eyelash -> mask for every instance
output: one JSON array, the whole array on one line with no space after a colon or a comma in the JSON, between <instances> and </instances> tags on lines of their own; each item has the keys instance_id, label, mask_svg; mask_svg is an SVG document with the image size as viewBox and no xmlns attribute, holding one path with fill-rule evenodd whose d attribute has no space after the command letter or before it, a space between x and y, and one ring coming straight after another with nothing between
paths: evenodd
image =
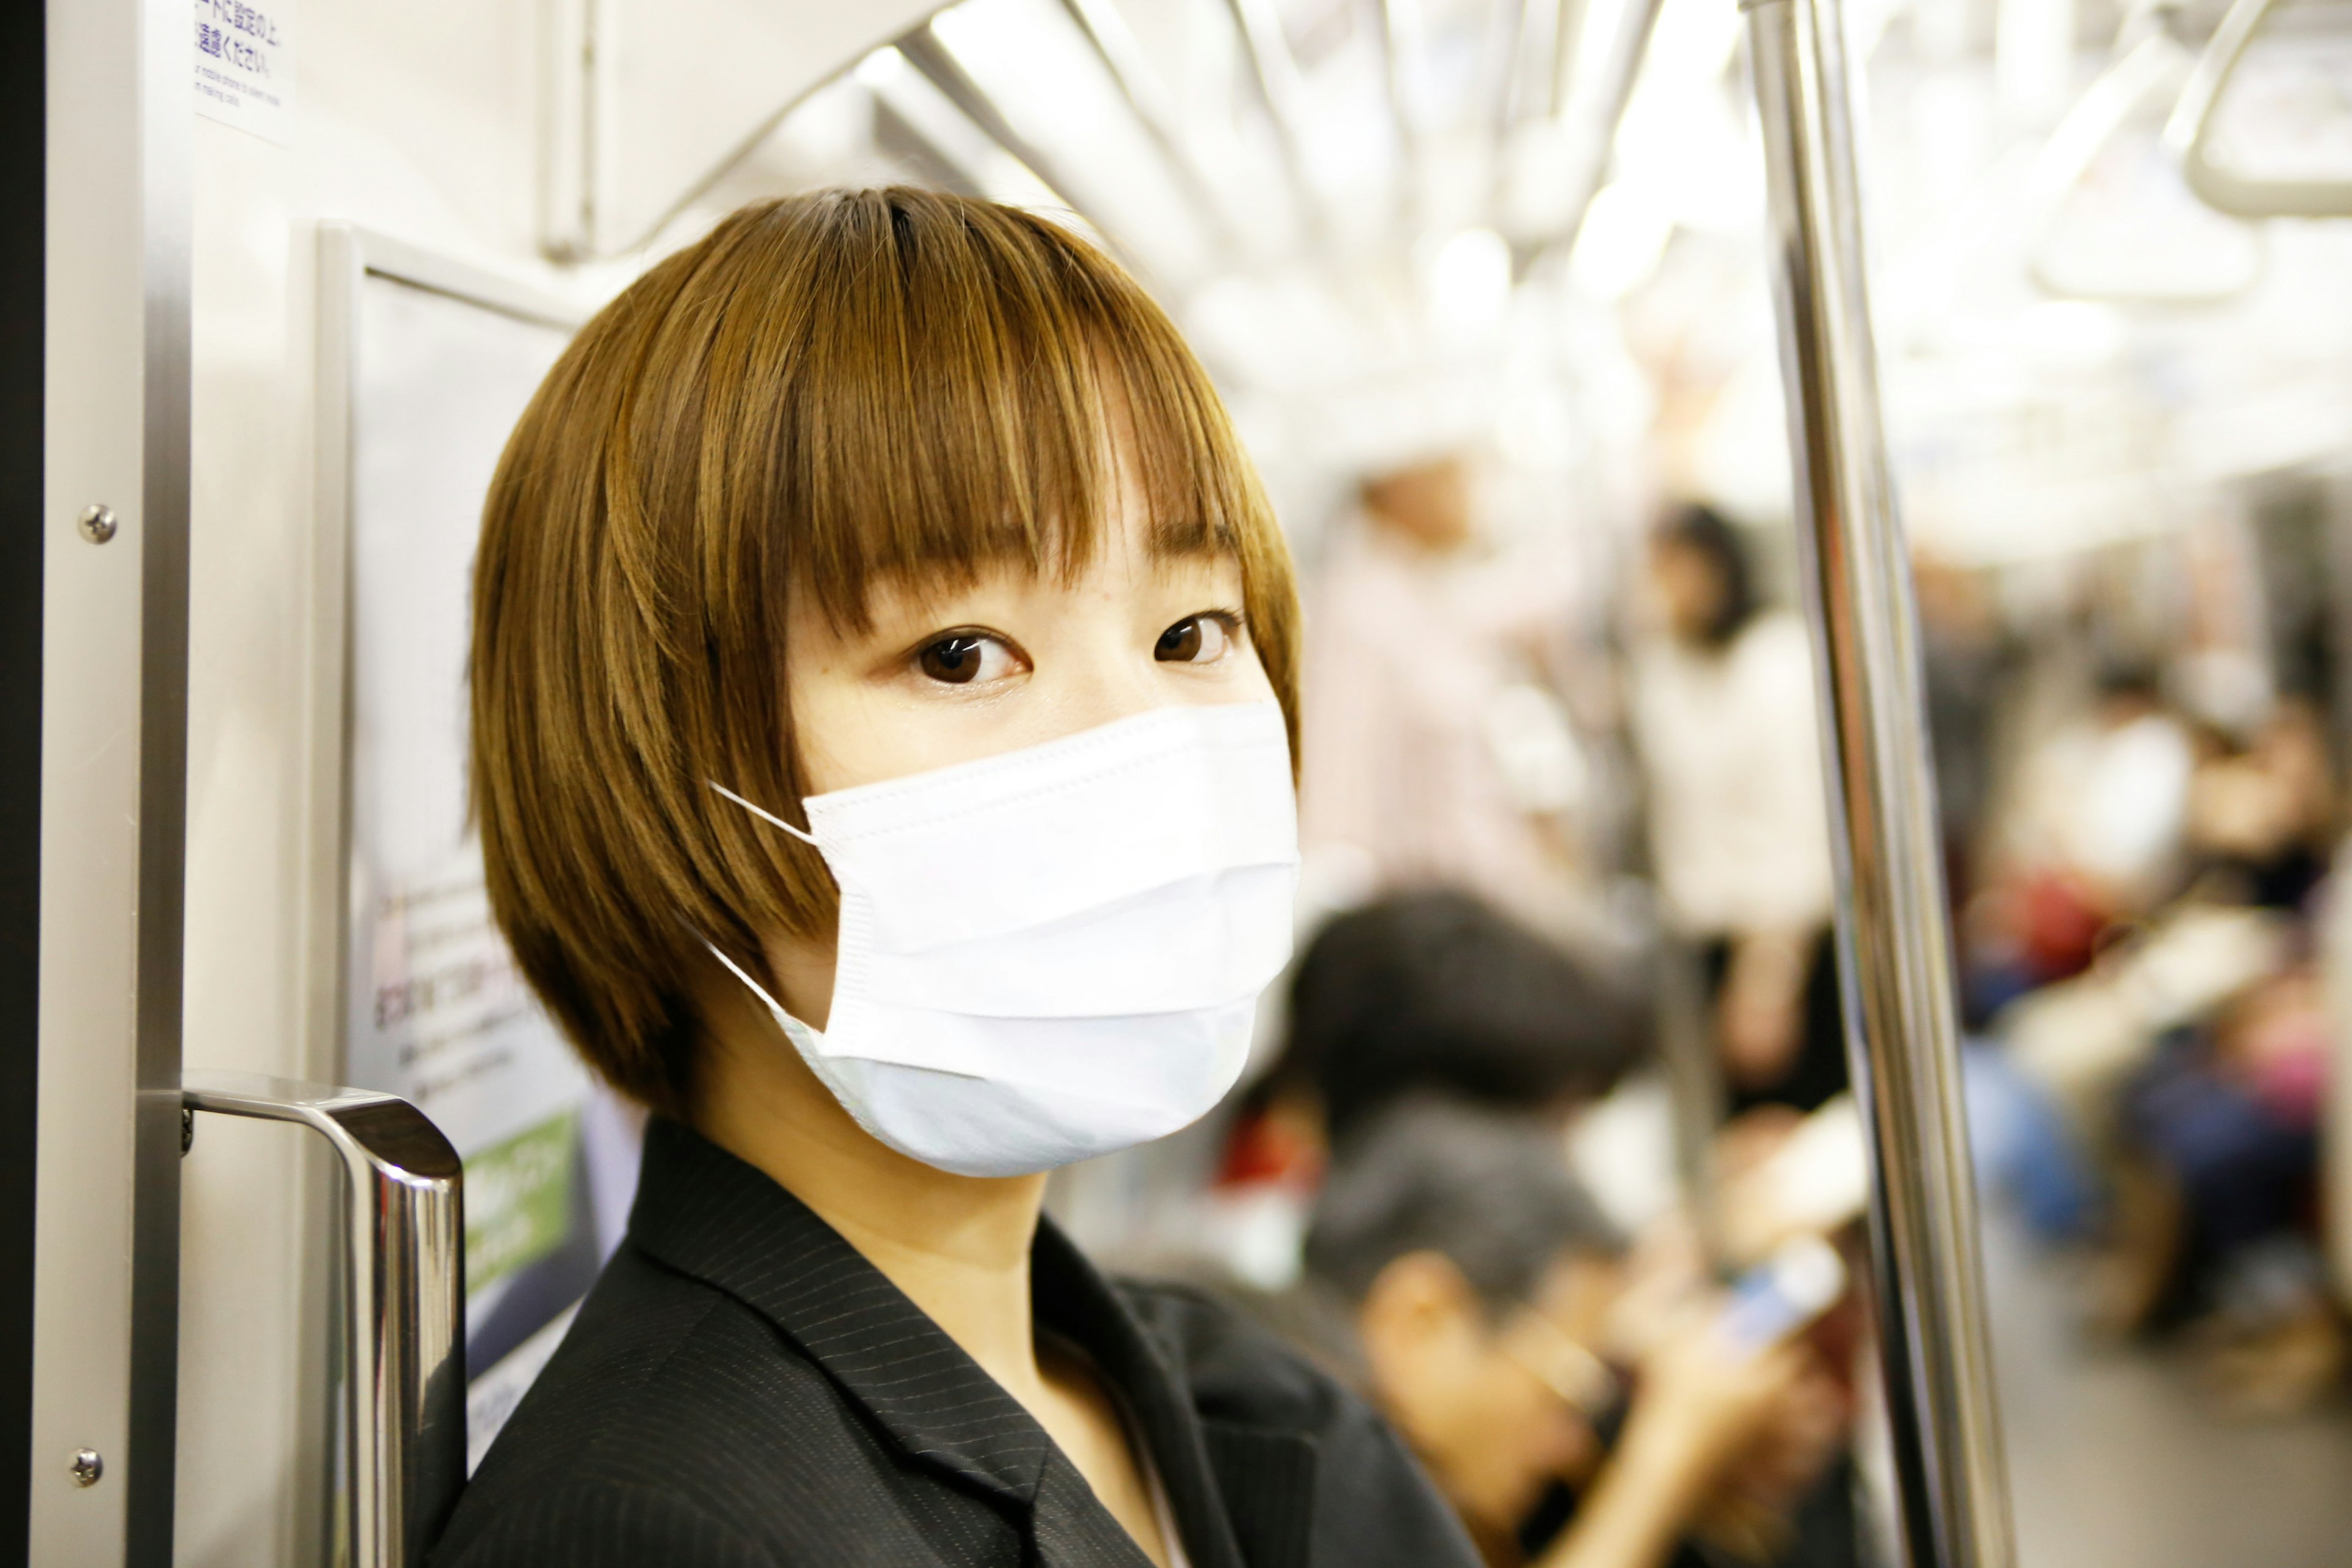
<instances>
[{"instance_id":1,"label":"eyelash","mask_svg":"<svg viewBox=\"0 0 2352 1568\"><path fill-rule=\"evenodd\" d=\"M978 627L961 627L940 633L928 638L906 656L906 666L914 673L928 679L930 684L944 686L959 686L971 683L972 676L961 680L945 679L926 670L925 663L929 655L959 643L996 645L1014 658L1025 663L1025 657L1010 639ZM985 663L985 657L982 655L982 668Z\"/></svg>"},{"instance_id":2,"label":"eyelash","mask_svg":"<svg viewBox=\"0 0 2352 1568\"><path fill-rule=\"evenodd\" d=\"M979 627L958 627L929 637L904 656L906 665L917 674L924 674L923 662L928 654L960 641L996 643L1019 658L1025 659L1013 640ZM1230 655L1230 645L1246 637L1248 625L1245 611L1239 608L1216 608L1193 611L1171 623L1169 630L1191 621L1214 621L1221 626L1229 642L1227 653L1220 655L1220 659ZM948 686L962 685L968 682L944 680L935 676L928 677L931 684Z\"/></svg>"},{"instance_id":3,"label":"eyelash","mask_svg":"<svg viewBox=\"0 0 2352 1568\"><path fill-rule=\"evenodd\" d=\"M1192 622L1214 622L1222 628L1226 640L1226 647L1213 662L1222 662L1244 637L1246 629L1245 613L1236 609L1206 609L1190 613L1172 623L1160 636L1164 638L1168 632Z\"/></svg>"}]
</instances>

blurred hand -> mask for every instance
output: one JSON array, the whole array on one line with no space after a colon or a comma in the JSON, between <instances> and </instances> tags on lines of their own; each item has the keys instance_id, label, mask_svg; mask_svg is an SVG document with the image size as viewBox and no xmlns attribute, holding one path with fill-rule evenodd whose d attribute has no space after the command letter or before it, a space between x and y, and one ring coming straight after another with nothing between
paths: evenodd
<instances>
[{"instance_id":1,"label":"blurred hand","mask_svg":"<svg viewBox=\"0 0 2352 1568\"><path fill-rule=\"evenodd\" d=\"M1784 1513L1731 1484L1745 1461L1762 1446L1779 1450L1778 1431L1801 1436L1810 1429L1801 1415L1810 1405L1801 1393L1818 1364L1801 1343L1781 1344L1756 1355L1726 1342L1717 1329L1719 1303L1709 1302L1659 1336L1642 1362L1627 1427L1568 1533L1541 1559L1541 1568L1658 1568L1674 1553L1675 1543L1699 1530L1735 1550L1754 1546L1765 1556L1786 1531Z\"/></svg>"},{"instance_id":2,"label":"blurred hand","mask_svg":"<svg viewBox=\"0 0 2352 1568\"><path fill-rule=\"evenodd\" d=\"M1696 1497L1714 1493L1777 1429L1793 1435L1811 1432L1812 1379L1821 1375L1816 1360L1801 1342L1784 1343L1756 1353L1730 1344L1717 1331L1711 1310L1660 1342L1642 1362L1624 1444L1643 1449L1645 1460L1669 1468Z\"/></svg>"},{"instance_id":3,"label":"blurred hand","mask_svg":"<svg viewBox=\"0 0 2352 1568\"><path fill-rule=\"evenodd\" d=\"M1795 1505L1816 1485L1845 1441L1850 1423L1846 1400L1839 1385L1817 1355L1803 1355L1801 1371L1787 1393L1759 1423L1743 1447L1727 1462L1697 1515L1694 1532L1736 1555L1752 1561L1769 1561L1784 1550Z\"/></svg>"}]
</instances>

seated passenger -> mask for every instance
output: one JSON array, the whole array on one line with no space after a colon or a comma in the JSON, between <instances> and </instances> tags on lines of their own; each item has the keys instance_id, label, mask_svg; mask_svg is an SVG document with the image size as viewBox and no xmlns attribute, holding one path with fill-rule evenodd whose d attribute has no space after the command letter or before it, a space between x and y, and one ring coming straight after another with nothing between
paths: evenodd
<instances>
[{"instance_id":1,"label":"seated passenger","mask_svg":"<svg viewBox=\"0 0 2352 1568\"><path fill-rule=\"evenodd\" d=\"M1286 1048L1255 1098L1293 1124L1303 1113L1317 1153L1406 1092L1423 1089L1502 1107L1560 1110L1605 1092L1645 1047L1647 1022L1637 999L1604 970L1465 892L1432 889L1391 896L1334 918L1315 936L1292 973Z\"/></svg>"},{"instance_id":2,"label":"seated passenger","mask_svg":"<svg viewBox=\"0 0 2352 1568\"><path fill-rule=\"evenodd\" d=\"M1253 1203L1262 1226L1277 1211L1283 1242L1280 1266L1262 1268L1261 1286L1286 1280L1295 1273L1296 1245L1331 1145L1405 1093L1422 1089L1491 1105L1546 1112L1569 1110L1606 1092L1645 1047L1648 1021L1636 998L1597 962L1579 955L1466 892L1430 889L1392 895L1333 918L1316 934L1291 974L1287 1043L1279 1059L1248 1094L1228 1138L1217 1190L1223 1200Z\"/></svg>"},{"instance_id":3,"label":"seated passenger","mask_svg":"<svg viewBox=\"0 0 2352 1568\"><path fill-rule=\"evenodd\" d=\"M1415 1096L1394 1105L1346 1142L1319 1198L1306 1248L1310 1279L1344 1310L1317 1315L1288 1303L1287 1322L1322 1340L1326 1358L1351 1369L1427 1464L1493 1565L1527 1561L1522 1536L1549 1489L1564 1480L1580 1495L1564 1532L1539 1547L1542 1568L1651 1568L1669 1561L1684 1539L1738 1503L1751 1541L1757 1509L1786 1509L1831 1458L1839 1433L1809 1352L1791 1343L1749 1354L1721 1338L1713 1311L1700 1310L1643 1352L1629 1405L1608 1362L1612 1315L1623 1287L1622 1243L1565 1170L1556 1132L1538 1118Z\"/></svg>"},{"instance_id":4,"label":"seated passenger","mask_svg":"<svg viewBox=\"0 0 2352 1568\"><path fill-rule=\"evenodd\" d=\"M2195 1321L2202 1369L2213 1394L2240 1415L2290 1414L2331 1396L2340 1381L2347 1349L2316 1229L2322 1127L2331 1038L2317 973L2295 966L2255 984L2202 1028L2174 1032L2131 1080L2122 1098L2116 1178L2118 1219L2100 1271L2105 1328L2129 1329Z\"/></svg>"},{"instance_id":5,"label":"seated passenger","mask_svg":"<svg viewBox=\"0 0 2352 1568\"><path fill-rule=\"evenodd\" d=\"M1287 961L1297 863L1288 734L1295 727L1292 569L1267 505L1204 374L1158 307L1101 255L1051 221L974 200L900 189L817 194L749 207L637 280L581 332L510 439L488 504L475 594L473 779L494 912L532 986L595 1069L653 1112L629 1234L460 1501L434 1559L453 1568L944 1567L1449 1568L1474 1556L1444 1503L1366 1405L1220 1309L1182 1291L1106 1281L1039 1214L1048 1169L1171 1133L1212 1108L1244 1064L1256 995Z\"/></svg>"}]
</instances>

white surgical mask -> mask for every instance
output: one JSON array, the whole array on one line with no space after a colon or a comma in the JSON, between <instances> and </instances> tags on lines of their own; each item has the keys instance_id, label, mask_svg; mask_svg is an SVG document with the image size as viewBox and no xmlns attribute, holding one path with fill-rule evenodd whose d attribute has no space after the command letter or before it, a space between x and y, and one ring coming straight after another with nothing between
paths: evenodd
<instances>
[{"instance_id":1,"label":"white surgical mask","mask_svg":"<svg viewBox=\"0 0 2352 1568\"><path fill-rule=\"evenodd\" d=\"M1257 998L1290 955L1298 852L1286 731L1279 707L1270 702L1160 709L1035 747L806 799L807 833L713 783L713 788L819 848L841 889L840 930L831 1014L822 1033L795 1019L737 965L719 955L766 1003L809 1066L866 1131L898 1152L949 1172L989 1177L1037 1172L1160 1138L1198 1120L1231 1089L1245 1062Z\"/></svg>"}]
</instances>

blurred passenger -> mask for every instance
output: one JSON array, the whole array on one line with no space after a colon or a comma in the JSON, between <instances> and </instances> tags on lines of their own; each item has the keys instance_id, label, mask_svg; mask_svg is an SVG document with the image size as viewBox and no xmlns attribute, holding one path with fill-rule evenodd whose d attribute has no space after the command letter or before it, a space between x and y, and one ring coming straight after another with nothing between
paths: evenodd
<instances>
[{"instance_id":1,"label":"blurred passenger","mask_svg":"<svg viewBox=\"0 0 2352 1568\"><path fill-rule=\"evenodd\" d=\"M2174 1036L2131 1086L2124 1108L2131 1156L2122 1168L2122 1225L2108 1260L2111 1290L2137 1281L2140 1295L2111 1300L2114 1328L2195 1318L2213 1392L2238 1407L2262 1411L2297 1408L2331 1386L2344 1367L2344 1337L2327 1297L2324 1263L2315 1228L2319 1130L2331 1046L2316 973L2300 965L2256 984L2205 1028Z\"/></svg>"},{"instance_id":2,"label":"blurred passenger","mask_svg":"<svg viewBox=\"0 0 2352 1568\"><path fill-rule=\"evenodd\" d=\"M2101 668L2097 705L2088 716L2051 736L2026 763L2023 839L2013 853L2031 868L2045 901L2058 902L2057 888L2084 907L2083 917L2071 921L2046 915L2045 927L2096 927L2148 911L2180 886L2195 748L2189 728L2163 699L2159 673L2144 662L2118 658ZM2089 959L2088 948L2077 953L2043 942L2041 962L2070 973Z\"/></svg>"},{"instance_id":3,"label":"blurred passenger","mask_svg":"<svg viewBox=\"0 0 2352 1568\"><path fill-rule=\"evenodd\" d=\"M1333 1141L1410 1089L1433 1089L1516 1110L1559 1109L1604 1092L1644 1047L1647 1022L1635 999L1600 967L1466 893L1430 891L1400 895L1337 918L1317 936L1293 973L1287 1069L1313 1087Z\"/></svg>"},{"instance_id":4,"label":"blurred passenger","mask_svg":"<svg viewBox=\"0 0 2352 1568\"><path fill-rule=\"evenodd\" d=\"M1545 647L1565 634L1567 594L1535 574L1489 560L1478 547L1470 465L1461 453L1446 453L1392 469L1362 484L1360 513L1336 541L1319 584L1309 585L1303 682L1301 833L1312 893L1318 878L1366 892L1435 885L1466 888L1549 927L1566 920L1574 860L1566 816L1581 789L1582 756L1547 679Z\"/></svg>"},{"instance_id":5,"label":"blurred passenger","mask_svg":"<svg viewBox=\"0 0 2352 1568\"><path fill-rule=\"evenodd\" d=\"M2160 919L2166 900L2183 889L2188 875L2192 781L2199 770L2197 741L2189 725L2163 701L2158 672L2141 661L2110 658L2098 669L2096 700L2087 714L2055 725L2025 749L2002 815L1988 824L1979 857L1990 865L1987 883L1971 897L1960 921L1965 1016L1978 1028L2030 993L2079 977L2133 925Z\"/></svg>"},{"instance_id":6,"label":"blurred passenger","mask_svg":"<svg viewBox=\"0 0 2352 1568\"><path fill-rule=\"evenodd\" d=\"M1982 575L1923 552L1914 558L1923 668L1948 889L1956 904L1964 903L1974 880L1974 853L1996 788L1994 733L2000 705L2016 668L2017 649L2003 628Z\"/></svg>"},{"instance_id":7,"label":"blurred passenger","mask_svg":"<svg viewBox=\"0 0 2352 1568\"><path fill-rule=\"evenodd\" d=\"M2305 700L2292 699L2281 703L2244 747L2201 761L2191 778L2187 801L2187 834L2207 895L2263 907L2292 910L2301 908L2326 874L2334 806L2325 731L2317 711Z\"/></svg>"},{"instance_id":8,"label":"blurred passenger","mask_svg":"<svg viewBox=\"0 0 2352 1568\"><path fill-rule=\"evenodd\" d=\"M1445 890L1399 894L1335 918L1323 928L1292 972L1287 1048L1242 1106L1216 1183L1218 1209L1233 1216L1246 1242L1227 1249L1226 1265L1256 1286L1276 1289L1296 1277L1297 1247L1330 1143L1416 1089L1539 1115L1564 1111L1605 1092L1644 1047L1648 1022L1635 998L1600 967L1468 894Z\"/></svg>"},{"instance_id":9,"label":"blurred passenger","mask_svg":"<svg viewBox=\"0 0 2352 1568\"><path fill-rule=\"evenodd\" d=\"M1832 887L1811 656L1800 621L1761 605L1747 552L1732 525L1709 508L1693 504L1675 513L1654 535L1648 564L1664 626L1635 650L1632 711L1649 789L1652 854L1666 913L1680 933L1703 944L1714 996L1716 1027L1735 1108L1769 1102L1811 1110L1845 1086L1843 1044L1830 932Z\"/></svg>"},{"instance_id":10,"label":"blurred passenger","mask_svg":"<svg viewBox=\"0 0 2352 1568\"><path fill-rule=\"evenodd\" d=\"M1494 1565L1538 1561L1546 1568L1649 1568L1674 1559L1684 1539L1718 1527L1753 1549L1832 1458L1841 1428L1838 1401L1807 1351L1795 1343L1746 1354L1719 1336L1711 1310L1696 1310L1643 1347L1630 1391L1612 1368L1616 1310L1625 1285L1624 1244L1564 1169L1555 1130L1538 1118L1416 1096L1393 1104L1342 1142L1307 1244L1311 1279L1341 1308L1328 1353L1350 1368L1424 1462ZM1522 1541L1538 1504L1564 1481L1577 1500L1556 1540Z\"/></svg>"}]
</instances>

